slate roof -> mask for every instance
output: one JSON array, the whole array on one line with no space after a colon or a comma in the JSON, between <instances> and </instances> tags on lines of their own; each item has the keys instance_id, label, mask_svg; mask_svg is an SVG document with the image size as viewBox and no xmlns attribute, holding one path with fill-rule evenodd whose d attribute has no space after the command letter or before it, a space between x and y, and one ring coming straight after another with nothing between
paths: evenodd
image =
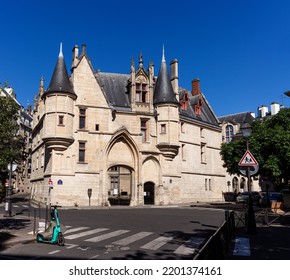
<instances>
[{"instance_id":1,"label":"slate roof","mask_svg":"<svg viewBox=\"0 0 290 280\"><path fill-rule=\"evenodd\" d=\"M217 118L214 113L206 98L203 94L204 93L200 92L200 97L191 95L191 92L183 88L179 88L179 92L180 100L182 99L186 91L187 93L188 91L189 102L186 110L180 109L180 115L184 118L190 120L196 120L196 121L205 123L212 126L219 127L219 123ZM198 101L198 98L201 98L202 105L201 109L200 114L195 113L194 105L196 105Z\"/></svg>"},{"instance_id":2,"label":"slate roof","mask_svg":"<svg viewBox=\"0 0 290 280\"><path fill-rule=\"evenodd\" d=\"M219 117L220 124L221 123L223 123L228 122L234 124L240 124L247 123L251 124L253 122L254 118L251 114L250 112L241 112L243 113L238 113L225 116Z\"/></svg>"},{"instance_id":3,"label":"slate roof","mask_svg":"<svg viewBox=\"0 0 290 280\"><path fill-rule=\"evenodd\" d=\"M49 85L45 93L54 92L62 92L71 93L75 95L75 93L71 84L69 78L66 66L62 52L63 51L60 51L53 75Z\"/></svg>"},{"instance_id":4,"label":"slate roof","mask_svg":"<svg viewBox=\"0 0 290 280\"><path fill-rule=\"evenodd\" d=\"M161 63L161 65L157 79L154 90L153 100L153 104L155 105L160 104L179 104L175 96L168 72L167 67L165 60L164 58Z\"/></svg>"},{"instance_id":5,"label":"slate roof","mask_svg":"<svg viewBox=\"0 0 290 280\"><path fill-rule=\"evenodd\" d=\"M116 108L118 107L131 108L130 100L129 98L128 81L131 75L125 74L108 73L102 72L97 72L95 75L97 80L102 88L105 95L109 104L114 107Z\"/></svg>"}]
</instances>

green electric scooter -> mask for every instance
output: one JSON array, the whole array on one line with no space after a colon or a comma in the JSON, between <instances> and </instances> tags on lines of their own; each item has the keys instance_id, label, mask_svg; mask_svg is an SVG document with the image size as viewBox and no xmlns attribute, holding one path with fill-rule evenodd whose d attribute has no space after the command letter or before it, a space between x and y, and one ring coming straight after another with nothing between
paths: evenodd
<instances>
[{"instance_id":1,"label":"green electric scooter","mask_svg":"<svg viewBox=\"0 0 290 280\"><path fill-rule=\"evenodd\" d=\"M57 244L60 246L64 246L65 242L64 236L63 236L61 228L58 214L58 210L57 208L62 206L54 205L54 206L50 206L54 208L53 209L51 212L51 222L50 229L52 229L52 234L50 235L48 230L48 236L44 236L43 234L39 233L38 233L36 238L37 242L40 242L53 244Z\"/></svg>"}]
</instances>

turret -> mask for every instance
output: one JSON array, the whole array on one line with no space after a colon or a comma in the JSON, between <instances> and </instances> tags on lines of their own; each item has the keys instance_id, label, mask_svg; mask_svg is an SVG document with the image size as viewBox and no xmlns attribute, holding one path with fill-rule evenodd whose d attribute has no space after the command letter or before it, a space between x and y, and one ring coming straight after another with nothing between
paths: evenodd
<instances>
[{"instance_id":1,"label":"turret","mask_svg":"<svg viewBox=\"0 0 290 280\"><path fill-rule=\"evenodd\" d=\"M44 112L45 112L43 141L49 149L64 150L74 142L73 133L74 102L77 97L70 82L62 50L62 44L60 47L60 51L56 65L49 86L42 96L45 106Z\"/></svg>"},{"instance_id":2,"label":"turret","mask_svg":"<svg viewBox=\"0 0 290 280\"><path fill-rule=\"evenodd\" d=\"M161 65L155 86L154 93L153 102L155 109L156 113L157 129L157 147L162 153L166 160L172 160L178 154L179 144L179 103L176 98L170 79L166 64L164 52L164 47L163 49L162 60Z\"/></svg>"}]
</instances>

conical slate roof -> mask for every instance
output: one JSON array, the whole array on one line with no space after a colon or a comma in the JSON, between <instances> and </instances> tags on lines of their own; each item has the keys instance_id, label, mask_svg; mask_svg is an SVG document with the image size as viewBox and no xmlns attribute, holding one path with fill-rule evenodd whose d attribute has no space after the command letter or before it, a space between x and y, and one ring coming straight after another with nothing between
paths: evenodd
<instances>
[{"instance_id":1,"label":"conical slate roof","mask_svg":"<svg viewBox=\"0 0 290 280\"><path fill-rule=\"evenodd\" d=\"M62 51L62 47L61 47L57 62L54 71L53 75L48 88L47 87L46 93L53 92L63 92L75 94L75 93L69 80L68 74Z\"/></svg>"},{"instance_id":2,"label":"conical slate roof","mask_svg":"<svg viewBox=\"0 0 290 280\"><path fill-rule=\"evenodd\" d=\"M159 104L179 104L175 96L168 72L166 62L164 56L164 52L163 50L163 55L161 65L157 79L155 86L153 99L153 103L154 105Z\"/></svg>"}]
</instances>

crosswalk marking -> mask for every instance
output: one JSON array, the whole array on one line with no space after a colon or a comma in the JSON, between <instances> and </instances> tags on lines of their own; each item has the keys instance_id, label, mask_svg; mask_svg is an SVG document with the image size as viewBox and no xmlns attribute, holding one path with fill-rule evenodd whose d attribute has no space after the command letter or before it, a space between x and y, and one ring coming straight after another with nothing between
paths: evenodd
<instances>
[{"instance_id":1,"label":"crosswalk marking","mask_svg":"<svg viewBox=\"0 0 290 280\"><path fill-rule=\"evenodd\" d=\"M108 228L97 228L92 230L79 233L66 236L65 234L65 239L71 240L74 239L85 236L90 235L101 232L108 230Z\"/></svg>"},{"instance_id":2,"label":"crosswalk marking","mask_svg":"<svg viewBox=\"0 0 290 280\"><path fill-rule=\"evenodd\" d=\"M146 244L141 247L143 249L152 250L156 250L165 245L165 244L173 239L173 237L170 237L162 236Z\"/></svg>"},{"instance_id":3,"label":"crosswalk marking","mask_svg":"<svg viewBox=\"0 0 290 280\"><path fill-rule=\"evenodd\" d=\"M113 244L118 245L125 246L137 241L146 237L154 233L152 232L139 232L139 233L132 235L126 238L121 239L112 243Z\"/></svg>"},{"instance_id":4,"label":"crosswalk marking","mask_svg":"<svg viewBox=\"0 0 290 280\"><path fill-rule=\"evenodd\" d=\"M180 255L189 256L194 254L196 249L200 248L206 239L202 237L191 237L180 245L180 238L178 241L174 241L177 236L169 235L165 235L156 238L149 242L144 240L142 246L139 248L148 250L155 251L169 243L173 246L172 253ZM99 242L131 232L131 230L120 230L110 231L110 228L99 228L88 230L90 227L67 227L69 228L65 233L65 239L70 240L88 236L100 233L102 234L95 236L89 238L83 241L90 242ZM116 240L112 242L112 246L116 245L121 246L126 246L130 244L141 240L149 236L154 234L154 232L140 231L140 232L132 234L129 236ZM72 244L66 244L71 248L78 246ZM109 232L101 233L105 231ZM145 245L144 243L147 242Z\"/></svg>"},{"instance_id":5,"label":"crosswalk marking","mask_svg":"<svg viewBox=\"0 0 290 280\"><path fill-rule=\"evenodd\" d=\"M188 255L192 255L196 249L200 247L200 246L205 240L205 238L199 237L191 237L190 239L186 241L183 245L179 246L174 252L175 254Z\"/></svg>"},{"instance_id":6,"label":"crosswalk marking","mask_svg":"<svg viewBox=\"0 0 290 280\"><path fill-rule=\"evenodd\" d=\"M77 231L86 230L84 229L89 229L89 227L79 227L75 228L71 228L65 231L65 234L72 233Z\"/></svg>"},{"instance_id":7,"label":"crosswalk marking","mask_svg":"<svg viewBox=\"0 0 290 280\"><path fill-rule=\"evenodd\" d=\"M85 240L85 241L92 242L97 242L105 240L122 234L129 232L129 230L119 230L109 233L98 236Z\"/></svg>"}]
</instances>

